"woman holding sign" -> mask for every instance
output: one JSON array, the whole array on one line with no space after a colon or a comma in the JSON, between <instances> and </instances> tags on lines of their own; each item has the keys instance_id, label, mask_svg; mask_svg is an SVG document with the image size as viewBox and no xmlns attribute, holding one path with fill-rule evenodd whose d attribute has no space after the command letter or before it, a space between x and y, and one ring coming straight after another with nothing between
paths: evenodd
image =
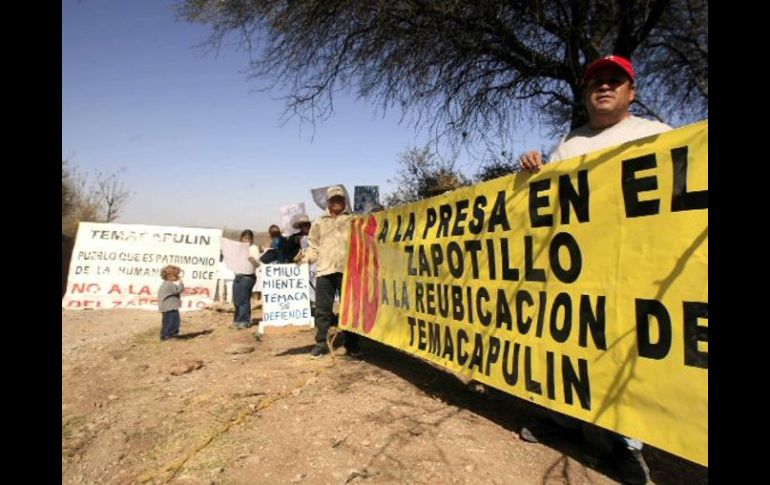
<instances>
[{"instance_id":1,"label":"woman holding sign","mask_svg":"<svg viewBox=\"0 0 770 485\"><path fill-rule=\"evenodd\" d=\"M254 236L252 230L246 229L241 233L240 242L248 244L248 264L245 268L250 268L250 272L242 273L236 273L233 284L233 299L235 310L233 326L236 330L251 327L252 323L251 316L251 294L256 282L256 269L259 265L258 259L260 254L257 246L253 244Z\"/></svg>"}]
</instances>

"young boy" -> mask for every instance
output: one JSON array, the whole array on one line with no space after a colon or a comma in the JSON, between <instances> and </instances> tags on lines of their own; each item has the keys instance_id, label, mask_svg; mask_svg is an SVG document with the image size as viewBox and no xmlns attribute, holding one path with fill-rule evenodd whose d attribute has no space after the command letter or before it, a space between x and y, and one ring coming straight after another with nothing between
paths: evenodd
<instances>
[{"instance_id":1,"label":"young boy","mask_svg":"<svg viewBox=\"0 0 770 485\"><path fill-rule=\"evenodd\" d=\"M162 324L160 338L161 341L175 338L179 335L180 320L179 309L181 305L180 295L184 288L183 281L178 277L181 271L178 266L168 265L161 269L161 277L163 281L158 290L158 302L159 310L162 314Z\"/></svg>"}]
</instances>

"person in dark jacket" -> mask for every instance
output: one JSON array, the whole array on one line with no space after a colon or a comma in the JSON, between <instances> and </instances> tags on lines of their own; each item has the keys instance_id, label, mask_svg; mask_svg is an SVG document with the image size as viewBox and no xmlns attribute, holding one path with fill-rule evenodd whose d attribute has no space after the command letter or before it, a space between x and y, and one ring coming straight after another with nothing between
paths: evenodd
<instances>
[{"instance_id":1,"label":"person in dark jacket","mask_svg":"<svg viewBox=\"0 0 770 485\"><path fill-rule=\"evenodd\" d=\"M294 233L287 238L284 247L284 259L287 261L293 261L302 248L302 238L308 236L311 226L311 222L308 216L303 214L296 218L292 225L293 229L299 229L299 231Z\"/></svg>"}]
</instances>

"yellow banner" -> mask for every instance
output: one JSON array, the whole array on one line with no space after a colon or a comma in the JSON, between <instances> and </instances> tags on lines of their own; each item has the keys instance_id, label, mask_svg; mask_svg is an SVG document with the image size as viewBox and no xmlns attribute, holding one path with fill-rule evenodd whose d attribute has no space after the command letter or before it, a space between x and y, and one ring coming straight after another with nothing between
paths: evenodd
<instances>
[{"instance_id":1,"label":"yellow banner","mask_svg":"<svg viewBox=\"0 0 770 485\"><path fill-rule=\"evenodd\" d=\"M708 449L708 121L543 167L539 173L507 176L397 208L358 218L353 224L341 306L340 327L403 350L521 398L642 441L707 466Z\"/></svg>"}]
</instances>

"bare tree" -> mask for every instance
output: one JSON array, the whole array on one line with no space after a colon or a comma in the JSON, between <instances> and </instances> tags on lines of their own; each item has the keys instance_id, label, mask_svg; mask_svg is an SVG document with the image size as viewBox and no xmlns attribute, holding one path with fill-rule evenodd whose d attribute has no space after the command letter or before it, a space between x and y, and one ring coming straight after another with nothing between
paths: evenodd
<instances>
[{"instance_id":1,"label":"bare tree","mask_svg":"<svg viewBox=\"0 0 770 485\"><path fill-rule=\"evenodd\" d=\"M659 28L654 29L639 51L648 60L640 65L639 71L642 82L640 89L651 106L659 106L661 111L669 117L676 116L684 120L704 118L708 110L708 0L683 0L671 2L671 6L663 14Z\"/></svg>"},{"instance_id":2,"label":"bare tree","mask_svg":"<svg viewBox=\"0 0 770 485\"><path fill-rule=\"evenodd\" d=\"M470 180L457 169L454 161L442 161L435 154L431 153L428 147L420 148L412 148L402 153L399 157L400 168L395 179L388 182L396 184L396 190L385 197L385 206L390 207L410 203L470 184Z\"/></svg>"},{"instance_id":3,"label":"bare tree","mask_svg":"<svg viewBox=\"0 0 770 485\"><path fill-rule=\"evenodd\" d=\"M72 211L75 205L76 194L75 193L75 189L73 185L72 174L70 169L66 160L62 160L62 217L69 215Z\"/></svg>"},{"instance_id":4,"label":"bare tree","mask_svg":"<svg viewBox=\"0 0 770 485\"><path fill-rule=\"evenodd\" d=\"M90 176L63 159L62 164L62 234L74 237L80 221L105 222L113 222L130 199L131 193L125 186L120 177L122 170L110 173L99 171Z\"/></svg>"},{"instance_id":5,"label":"bare tree","mask_svg":"<svg viewBox=\"0 0 770 485\"><path fill-rule=\"evenodd\" d=\"M104 222L111 222L115 220L126 203L130 198L131 194L120 179L118 172L115 172L107 174L97 170L95 177L95 181L96 193L99 198L104 210Z\"/></svg>"},{"instance_id":6,"label":"bare tree","mask_svg":"<svg viewBox=\"0 0 770 485\"><path fill-rule=\"evenodd\" d=\"M520 171L521 169L519 162L513 158L510 152L502 151L499 157L493 157L482 161L474 178L479 182L487 181Z\"/></svg>"},{"instance_id":7,"label":"bare tree","mask_svg":"<svg viewBox=\"0 0 770 485\"><path fill-rule=\"evenodd\" d=\"M638 70L650 77L640 85L639 101L633 109L662 119L676 114L689 121L707 116L708 74L703 60L708 58L707 1L686 0L482 0L462 2L431 0L298 0L277 2L266 0L180 0L177 5L180 17L212 27L212 34L204 46L216 50L232 39L252 56L251 73L289 91L286 111L313 122L333 115L333 95L339 91L354 91L359 97L377 102L382 109L398 108L418 125L430 127L436 139L447 135L450 142L485 141L503 138L519 125L538 122L552 128L552 134L583 124L588 118L582 103L581 78L586 64L610 52L633 58Z\"/></svg>"},{"instance_id":8,"label":"bare tree","mask_svg":"<svg viewBox=\"0 0 770 485\"><path fill-rule=\"evenodd\" d=\"M486 152L482 157L473 179L477 182L487 181L520 171L521 167L519 161L521 154L519 152L516 156L511 148L506 148L496 151L488 148ZM539 150L543 154L548 154L553 152L559 142L542 145ZM526 147L531 150L534 147Z\"/></svg>"},{"instance_id":9,"label":"bare tree","mask_svg":"<svg viewBox=\"0 0 770 485\"><path fill-rule=\"evenodd\" d=\"M62 296L65 292L72 250L79 223L88 221L99 222L111 222L117 218L120 211L129 199L131 194L124 185L119 176L122 171L107 173L97 171L92 178L65 160L62 160Z\"/></svg>"}]
</instances>

